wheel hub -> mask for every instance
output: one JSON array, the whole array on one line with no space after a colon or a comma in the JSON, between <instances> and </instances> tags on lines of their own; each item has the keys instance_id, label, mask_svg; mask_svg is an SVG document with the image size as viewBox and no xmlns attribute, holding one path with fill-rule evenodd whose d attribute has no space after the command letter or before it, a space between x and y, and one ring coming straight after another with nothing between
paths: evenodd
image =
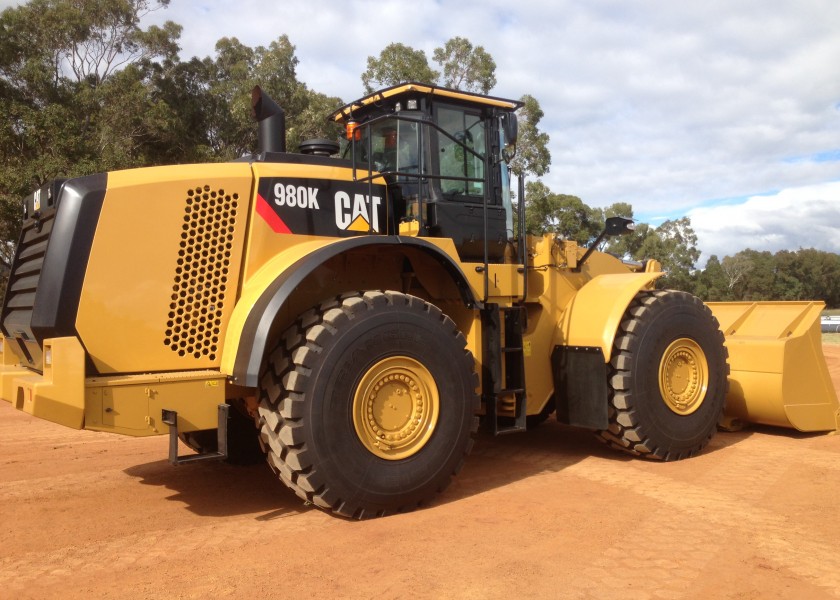
<instances>
[{"instance_id":1,"label":"wheel hub","mask_svg":"<svg viewBox=\"0 0 840 600\"><path fill-rule=\"evenodd\" d=\"M358 438L366 449L380 458L391 460L397 460L409 457L420 451L431 437L437 422L439 410L439 399L437 387L431 374L423 364L409 357L396 356L384 359L371 367L362 377L354 395L353 406L353 421Z\"/></svg>"},{"instance_id":2,"label":"wheel hub","mask_svg":"<svg viewBox=\"0 0 840 600\"><path fill-rule=\"evenodd\" d=\"M669 409L680 415L689 415L696 411L702 404L705 397L709 382L709 369L705 354L699 344L690 338L680 338L671 343L663 354L659 369L659 386L662 397Z\"/></svg>"}]
</instances>

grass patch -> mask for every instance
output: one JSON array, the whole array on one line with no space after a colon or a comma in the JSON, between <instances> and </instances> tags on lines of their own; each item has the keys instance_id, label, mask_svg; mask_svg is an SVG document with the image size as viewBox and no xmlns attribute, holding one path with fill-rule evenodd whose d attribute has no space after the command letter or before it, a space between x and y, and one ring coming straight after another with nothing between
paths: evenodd
<instances>
[{"instance_id":1,"label":"grass patch","mask_svg":"<svg viewBox=\"0 0 840 600\"><path fill-rule=\"evenodd\" d=\"M822 343L827 344L840 345L840 333L822 333Z\"/></svg>"},{"instance_id":2,"label":"grass patch","mask_svg":"<svg viewBox=\"0 0 840 600\"><path fill-rule=\"evenodd\" d=\"M838 309L827 309L822 311L821 314L823 316L836 316L840 315L840 308L836 308Z\"/></svg>"}]
</instances>

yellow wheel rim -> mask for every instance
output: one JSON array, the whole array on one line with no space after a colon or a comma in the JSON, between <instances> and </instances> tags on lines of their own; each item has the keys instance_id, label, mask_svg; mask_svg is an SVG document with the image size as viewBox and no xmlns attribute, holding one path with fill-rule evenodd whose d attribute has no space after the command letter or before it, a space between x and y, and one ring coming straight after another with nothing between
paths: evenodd
<instances>
[{"instance_id":1,"label":"yellow wheel rim","mask_svg":"<svg viewBox=\"0 0 840 600\"><path fill-rule=\"evenodd\" d=\"M375 364L363 376L355 392L353 402L353 421L357 436L366 449L378 457L388 460L400 460L414 455L424 447L434 431L439 416L439 395L433 376L423 364L408 357L396 356L387 358Z\"/></svg>"},{"instance_id":2,"label":"yellow wheel rim","mask_svg":"<svg viewBox=\"0 0 840 600\"><path fill-rule=\"evenodd\" d=\"M700 346L694 340L687 338L680 338L671 343L663 354L659 368L659 386L662 397L669 409L680 415L688 415L698 410L704 400L709 382L709 369L705 354Z\"/></svg>"}]
</instances>

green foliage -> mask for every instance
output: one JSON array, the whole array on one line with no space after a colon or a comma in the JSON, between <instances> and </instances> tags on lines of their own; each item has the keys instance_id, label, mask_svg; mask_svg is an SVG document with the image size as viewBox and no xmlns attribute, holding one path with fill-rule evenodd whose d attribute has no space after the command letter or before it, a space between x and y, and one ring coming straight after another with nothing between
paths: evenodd
<instances>
[{"instance_id":1,"label":"green foliage","mask_svg":"<svg viewBox=\"0 0 840 600\"><path fill-rule=\"evenodd\" d=\"M577 241L580 245L586 245L596 238L604 223L602 210L588 206L578 197L570 195L553 193L540 181L526 183L526 203L525 212L526 230L528 234L539 235L546 233L554 233L562 236L566 239Z\"/></svg>"},{"instance_id":2,"label":"green foliage","mask_svg":"<svg viewBox=\"0 0 840 600\"><path fill-rule=\"evenodd\" d=\"M840 306L840 258L837 254L811 249L801 249L794 251L783 250L773 254L766 251L761 252L746 248L730 257L725 257L720 263L722 284L712 288L701 297L712 300L744 300L749 301L772 300L822 300L830 307ZM709 271L710 263L703 272Z\"/></svg>"},{"instance_id":3,"label":"green foliage","mask_svg":"<svg viewBox=\"0 0 840 600\"><path fill-rule=\"evenodd\" d=\"M655 230L644 238L635 258L655 258L661 262L666 275L658 284L663 287L688 291L693 291L692 273L695 265L700 256L700 250L696 249L697 237L692 228L688 216L675 220L667 220Z\"/></svg>"},{"instance_id":4,"label":"green foliage","mask_svg":"<svg viewBox=\"0 0 840 600\"><path fill-rule=\"evenodd\" d=\"M399 43L392 43L385 47L378 57L368 56L367 67L361 76L366 92L371 93L377 88L412 81L431 84L438 84L456 89L487 94L495 85L495 62L490 54L481 46L474 47L468 39L455 36L433 51L433 59L442 69L442 74L430 67L424 52ZM539 123L544 114L538 102L533 96L525 95L520 100L525 104L517 113L519 121L519 136L515 158L510 162L512 172L518 176L533 175L539 177L545 175L549 170L551 158L548 147L549 135L539 129Z\"/></svg>"},{"instance_id":5,"label":"green foliage","mask_svg":"<svg viewBox=\"0 0 840 600\"><path fill-rule=\"evenodd\" d=\"M840 307L840 255L813 249L785 250L774 253L747 249L721 259L716 255L711 255L702 271L694 268L701 255L696 236L688 217L665 221L657 228L645 223L638 223L632 233L609 239L601 249L622 258L635 260L656 259L661 263L666 275L657 282L657 286L691 292L706 301L823 300L829 308ZM626 203L616 203L602 210L587 206L579 197L553 193L541 180L526 184L526 230L530 234L554 233L588 246L602 230L605 218L613 216L633 217L633 207Z\"/></svg>"},{"instance_id":6,"label":"green foliage","mask_svg":"<svg viewBox=\"0 0 840 600\"><path fill-rule=\"evenodd\" d=\"M181 27L173 22L141 29L138 23L146 13L166 7L170 0L35 0L0 13L0 113L7 117L0 121L0 264L6 275L21 226L20 199L52 179L148 165L229 160L255 150L257 129L251 120L250 91L258 83L286 110L288 148L295 149L302 140L313 137L338 138L339 128L323 119L343 102L313 91L297 80L295 48L284 34L266 47L249 48L234 38L219 39L215 56L181 62L177 54Z\"/></svg>"},{"instance_id":7,"label":"green foliage","mask_svg":"<svg viewBox=\"0 0 840 600\"><path fill-rule=\"evenodd\" d=\"M367 57L367 68L361 77L366 92L370 93L379 88L390 86L409 81L421 83L433 84L437 81L440 74L429 66L427 58L424 51L414 49L401 43L391 43L382 50L378 58L371 56Z\"/></svg>"},{"instance_id":8,"label":"green foliage","mask_svg":"<svg viewBox=\"0 0 840 600\"><path fill-rule=\"evenodd\" d=\"M716 255L712 255L707 261L705 269L696 274L694 293L703 300L725 300L729 299L729 295L728 280L720 261Z\"/></svg>"},{"instance_id":9,"label":"green foliage","mask_svg":"<svg viewBox=\"0 0 840 600\"><path fill-rule=\"evenodd\" d=\"M601 249L614 255L624 258L631 258L637 255L642 242L647 234L649 227L647 224L636 224L633 233L610 238L604 243ZM604 209L604 219L616 216L630 219L634 219L634 214L632 206L629 203L617 202Z\"/></svg>"},{"instance_id":10,"label":"green foliage","mask_svg":"<svg viewBox=\"0 0 840 600\"><path fill-rule=\"evenodd\" d=\"M540 177L546 174L550 169L551 156L548 147L549 137L547 133L540 131L538 125L544 114L538 102L533 96L525 95L520 99L524 105L517 113L519 124L518 140L516 154L510 162L511 171L518 177L529 175Z\"/></svg>"},{"instance_id":11,"label":"green foliage","mask_svg":"<svg viewBox=\"0 0 840 600\"><path fill-rule=\"evenodd\" d=\"M206 142L218 160L232 160L255 149L257 141L257 130L251 117L250 92L257 84L285 110L287 123L287 147L293 151L303 140L315 137L337 138L339 129L324 122L324 116L342 105L341 99L328 97L309 90L306 85L297 80L295 48L284 34L267 46L247 47L235 38L221 38L216 45L216 59L205 58L194 74L206 90L204 107L207 117L205 122ZM318 123L313 117L314 111L322 111Z\"/></svg>"},{"instance_id":12,"label":"green foliage","mask_svg":"<svg viewBox=\"0 0 840 600\"><path fill-rule=\"evenodd\" d=\"M151 102L144 102L146 67L155 59L165 62L173 60L178 49L179 26L169 21L162 27L139 28L139 20L146 13L166 6L169 0L104 0L82 3L71 0L35 0L21 6L4 10L0 16L0 111L5 117L0 124L0 208L4 221L0 233L0 258L7 269L20 227L20 199L34 189L59 176L78 176L112 168L132 166L148 161L141 147L160 126L160 113Z\"/></svg>"},{"instance_id":13,"label":"green foliage","mask_svg":"<svg viewBox=\"0 0 840 600\"><path fill-rule=\"evenodd\" d=\"M314 92L297 79L295 47L284 34L266 46L248 47L235 38L222 38L216 44L214 56L181 61L177 56L181 27L171 21L141 30L139 23L144 14L167 7L169 0L33 0L0 12L0 138L0 271L8 270L21 225L20 199L54 178L148 165L232 160L256 149L256 128L251 120L250 91L258 83L286 111L287 145L291 151L308 137L338 138L339 128L323 117L343 104L341 99ZM823 299L830 307L840 307L840 255L809 249L771 253L748 249L721 259L712 255L702 272L693 268L701 253L688 217L655 227L641 222L632 234L606 240L601 248L626 259L659 259L667 273L660 285L692 292L707 300ZM488 93L495 84L495 61L481 46L474 47L466 38L453 37L432 54L443 73L431 69L424 53L398 43L388 45L377 58L371 56L362 79L367 90L411 80L468 90ZM594 241L608 216L634 217L631 204L617 203L603 209L589 207L577 196L554 193L538 180L526 185L526 227L530 234L553 232L588 246ZM516 176L543 175L550 169L549 136L538 128L544 114L536 99L525 94L519 116L519 139L511 167Z\"/></svg>"},{"instance_id":14,"label":"green foliage","mask_svg":"<svg viewBox=\"0 0 840 600\"><path fill-rule=\"evenodd\" d=\"M474 47L470 41L461 37L454 37L447 41L443 47L436 48L433 53L433 60L442 67L442 84L447 87L479 93L488 94L496 83L495 73L496 65L491 55L481 46Z\"/></svg>"},{"instance_id":15,"label":"green foliage","mask_svg":"<svg viewBox=\"0 0 840 600\"><path fill-rule=\"evenodd\" d=\"M455 36L433 52L433 60L442 67L442 73L431 68L424 51L412 48L404 44L395 42L388 45L381 51L378 57L371 56L367 57L367 69L360 75L367 94L379 88L395 85L405 82L416 82L430 84L437 84L457 89L487 94L496 84L495 73L496 65L491 55L481 46L474 47L468 39Z\"/></svg>"},{"instance_id":16,"label":"green foliage","mask_svg":"<svg viewBox=\"0 0 840 600\"><path fill-rule=\"evenodd\" d=\"M633 219L634 214L632 206L628 203L624 202L617 202L604 209L604 217L608 218L617 216L626 218Z\"/></svg>"},{"instance_id":17,"label":"green foliage","mask_svg":"<svg viewBox=\"0 0 840 600\"><path fill-rule=\"evenodd\" d=\"M654 229L647 224L639 224L633 233L612 238L602 248L622 258L641 260L652 258L660 262L667 276L661 279L661 286L693 292L695 284L694 265L699 258L701 252L696 248L697 238L687 217L681 219L665 221L660 227ZM633 214L632 206L626 203L616 203L604 209L590 207L576 196L552 193L541 181L526 184L526 231L531 234L556 233L585 247L591 245L603 229L606 217L617 216L632 218Z\"/></svg>"},{"instance_id":18,"label":"green foliage","mask_svg":"<svg viewBox=\"0 0 840 600\"><path fill-rule=\"evenodd\" d=\"M823 333L822 336L822 344L840 345L840 333Z\"/></svg>"}]
</instances>

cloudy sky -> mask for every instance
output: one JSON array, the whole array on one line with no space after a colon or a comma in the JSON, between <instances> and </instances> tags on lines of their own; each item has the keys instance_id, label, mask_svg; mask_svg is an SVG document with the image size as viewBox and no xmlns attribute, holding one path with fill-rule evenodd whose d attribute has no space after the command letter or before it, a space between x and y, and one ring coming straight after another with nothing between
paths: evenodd
<instances>
[{"instance_id":1,"label":"cloudy sky","mask_svg":"<svg viewBox=\"0 0 840 600\"><path fill-rule=\"evenodd\" d=\"M808 246L840 253L840 136L840 0L711 0L684 2L669 0L377 0L283 0L272 2L249 0L173 0L170 7L147 18L148 23L171 19L183 26L182 58L212 55L216 39L233 35L249 46L266 45L283 33L290 37L299 60L298 77L311 88L349 101L362 95L361 75L369 55L376 55L390 42L401 42L431 54L449 38L460 35L485 48L497 62L495 95L517 98L526 93L536 96L546 114L541 127L551 135L552 170L543 180L553 191L577 195L590 205L605 206L618 201L631 202L639 220L657 225L667 218L690 216L704 254L728 255L746 247L765 251Z\"/></svg>"}]
</instances>

